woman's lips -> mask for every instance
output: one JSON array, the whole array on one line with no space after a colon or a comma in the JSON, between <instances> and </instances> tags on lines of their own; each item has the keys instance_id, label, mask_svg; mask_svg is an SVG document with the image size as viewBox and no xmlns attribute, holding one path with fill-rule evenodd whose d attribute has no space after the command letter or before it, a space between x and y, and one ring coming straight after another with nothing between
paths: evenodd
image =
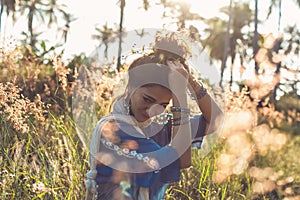
<instances>
[{"instance_id":1,"label":"woman's lips","mask_svg":"<svg viewBox=\"0 0 300 200\"><path fill-rule=\"evenodd\" d=\"M144 110L139 110L141 111L137 114L139 115L135 115L136 120L140 122L143 122L149 119L150 117L146 111Z\"/></svg>"},{"instance_id":2,"label":"woman's lips","mask_svg":"<svg viewBox=\"0 0 300 200\"><path fill-rule=\"evenodd\" d=\"M147 113L143 113L143 116L148 119L150 118L149 114L146 112Z\"/></svg>"}]
</instances>

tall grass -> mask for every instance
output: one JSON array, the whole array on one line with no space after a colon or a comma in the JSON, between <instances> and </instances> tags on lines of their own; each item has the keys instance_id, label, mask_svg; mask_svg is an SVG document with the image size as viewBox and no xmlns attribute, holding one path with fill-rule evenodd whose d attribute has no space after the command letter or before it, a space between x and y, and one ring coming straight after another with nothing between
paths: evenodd
<instances>
[{"instance_id":1,"label":"tall grass","mask_svg":"<svg viewBox=\"0 0 300 200\"><path fill-rule=\"evenodd\" d=\"M69 70L58 60L52 60L52 62L46 64L39 58L27 51L27 57L23 57L22 50L17 48L4 52L1 56L1 62L0 105L0 127L1 132L0 137L0 146L1 150L0 161L0 199L81 199L84 192L84 178L87 167L88 152L83 146L78 136L68 110L68 97L72 89L72 84L68 80ZM19 55L17 58L13 55Z\"/></svg>"},{"instance_id":2,"label":"tall grass","mask_svg":"<svg viewBox=\"0 0 300 200\"><path fill-rule=\"evenodd\" d=\"M280 131L273 125L282 121L275 117L278 117L278 112L267 107L270 112L267 118L265 114L259 113L256 109L257 103L251 101L245 88L236 94L228 90L225 99L225 121L219 139L212 149L209 154L203 157L201 150L194 150L193 155L193 167L182 172L182 179L178 184L174 184L169 187L166 199L254 199L299 199L300 192L299 188L300 182L299 175L300 169L295 166L300 166L298 157L296 156L299 149L299 136L293 136L285 132Z\"/></svg>"},{"instance_id":3,"label":"tall grass","mask_svg":"<svg viewBox=\"0 0 300 200\"><path fill-rule=\"evenodd\" d=\"M11 128L8 122L2 122L7 128L5 129L1 128L1 163L0 167L1 177L1 191L0 195L1 199L81 199L84 189L83 181L84 179L84 172L87 171L87 159L88 153L83 147L69 118L64 119L62 116L58 117L51 115L46 122L45 127L33 127L26 133L15 131Z\"/></svg>"},{"instance_id":4,"label":"tall grass","mask_svg":"<svg viewBox=\"0 0 300 200\"><path fill-rule=\"evenodd\" d=\"M46 63L41 59L27 52L27 57L23 56L24 52L19 48L1 53L0 72L1 81L0 86L0 146L1 150L0 159L0 199L83 199L85 195L84 181L85 175L88 170L88 151L85 143L80 136L74 121L78 120L74 114L78 114L79 119L85 119L88 126L92 126L93 120L86 111L92 105L87 103L84 107L72 108L70 99L75 89L85 88L76 71L71 71L59 60L53 59ZM194 166L181 172L182 180L169 186L165 199L254 199L300 199L300 164L298 155L300 150L300 137L282 129L281 124L289 125L291 120L297 120L299 116L291 110L287 119L284 114L278 111L266 101L261 108L257 110L257 102L249 98L249 93L246 88L238 92L226 91L224 108L226 116L223 128L219 135L219 139L208 154L204 156L202 150L194 150L192 160ZM100 76L89 80L93 87L78 96L87 102L86 96L90 96L92 90L96 90L97 96L96 101L97 117L104 115L111 100L116 84L120 79L120 74L110 73L106 71L99 71ZM91 68L85 68L87 77L91 77ZM83 135L84 139L89 136Z\"/></svg>"}]
</instances>

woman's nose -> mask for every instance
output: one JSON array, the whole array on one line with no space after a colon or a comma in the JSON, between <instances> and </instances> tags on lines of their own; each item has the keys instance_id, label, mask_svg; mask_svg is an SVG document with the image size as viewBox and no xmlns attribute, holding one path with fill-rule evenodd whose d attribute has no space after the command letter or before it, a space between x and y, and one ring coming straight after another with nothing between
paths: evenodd
<instances>
[{"instance_id":1,"label":"woman's nose","mask_svg":"<svg viewBox=\"0 0 300 200\"><path fill-rule=\"evenodd\" d=\"M149 116L151 117L161 114L163 111L164 113L165 107L159 104L154 104L150 106L147 110Z\"/></svg>"}]
</instances>

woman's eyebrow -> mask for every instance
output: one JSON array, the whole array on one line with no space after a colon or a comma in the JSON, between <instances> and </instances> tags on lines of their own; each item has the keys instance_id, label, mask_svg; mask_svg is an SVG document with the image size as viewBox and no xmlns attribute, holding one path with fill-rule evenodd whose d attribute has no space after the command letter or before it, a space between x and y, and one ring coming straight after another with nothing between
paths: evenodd
<instances>
[{"instance_id":1,"label":"woman's eyebrow","mask_svg":"<svg viewBox=\"0 0 300 200\"><path fill-rule=\"evenodd\" d=\"M151 101L156 102L156 99L151 96L150 96L146 94L143 95L151 100Z\"/></svg>"},{"instance_id":2,"label":"woman's eyebrow","mask_svg":"<svg viewBox=\"0 0 300 200\"><path fill-rule=\"evenodd\" d=\"M146 94L143 95L147 98L150 98L148 99L154 102L158 101L153 97ZM170 103L168 102L164 102L160 103L160 105L167 105Z\"/></svg>"},{"instance_id":3,"label":"woman's eyebrow","mask_svg":"<svg viewBox=\"0 0 300 200\"><path fill-rule=\"evenodd\" d=\"M149 94L145 94L143 95L151 101L156 102L156 99L154 97L147 95ZM167 105L171 102L163 102L161 103L159 104L161 105Z\"/></svg>"}]
</instances>

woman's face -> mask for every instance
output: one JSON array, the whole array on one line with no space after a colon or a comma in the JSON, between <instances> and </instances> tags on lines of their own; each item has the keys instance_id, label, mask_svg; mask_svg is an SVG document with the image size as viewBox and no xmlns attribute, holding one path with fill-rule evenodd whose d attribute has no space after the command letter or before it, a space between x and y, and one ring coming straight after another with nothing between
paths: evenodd
<instances>
[{"instance_id":1,"label":"woman's face","mask_svg":"<svg viewBox=\"0 0 300 200\"><path fill-rule=\"evenodd\" d=\"M131 112L137 121L142 122L143 122L149 119L149 118L159 114L163 112L168 104L172 96L172 94L170 90L164 87L157 85L153 85L151 86L141 87L136 90L133 94L130 99L131 103Z\"/></svg>"}]
</instances>

